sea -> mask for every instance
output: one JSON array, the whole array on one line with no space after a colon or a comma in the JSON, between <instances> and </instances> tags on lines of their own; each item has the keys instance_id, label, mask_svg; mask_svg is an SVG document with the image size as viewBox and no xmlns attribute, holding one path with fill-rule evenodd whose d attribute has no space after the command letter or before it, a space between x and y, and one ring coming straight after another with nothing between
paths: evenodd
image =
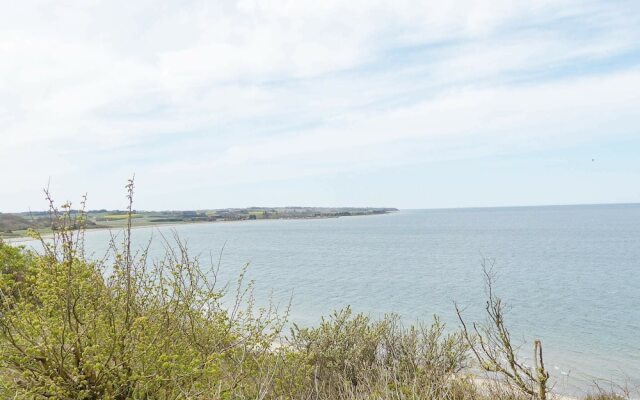
<instances>
[{"instance_id":1,"label":"sea","mask_svg":"<svg viewBox=\"0 0 640 400\"><path fill-rule=\"evenodd\" d=\"M218 282L233 285L244 266L248 264L246 277L254 281L256 302L263 305L270 301L282 310L290 306L290 322L311 327L333 311L348 306L378 319L387 313L399 314L405 326L417 321L430 322L436 314L452 332L460 327L453 304L458 304L467 322L483 322L486 296L482 266L492 266L496 279L493 290L507 306L506 323L524 361L531 363L534 339L542 340L546 364L556 391L569 394L582 394L600 388L625 387L631 388L640 386L640 204L407 210L380 215L319 219L263 220L135 228L132 233L134 249L141 250L151 239L150 256L158 259L177 236L203 264L219 264ZM120 231L87 231L85 247L97 259L105 254L111 235L122 238Z\"/></svg>"}]
</instances>

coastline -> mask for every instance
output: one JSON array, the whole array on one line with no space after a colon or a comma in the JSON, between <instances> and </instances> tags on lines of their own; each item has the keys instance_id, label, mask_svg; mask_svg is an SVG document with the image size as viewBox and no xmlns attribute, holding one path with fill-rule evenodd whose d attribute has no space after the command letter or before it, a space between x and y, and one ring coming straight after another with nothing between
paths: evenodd
<instances>
[{"instance_id":1,"label":"coastline","mask_svg":"<svg viewBox=\"0 0 640 400\"><path fill-rule=\"evenodd\" d=\"M164 223L150 223L142 222L137 224L133 223L131 229L149 228L158 227L166 227L170 228L184 225L230 223L262 222L284 220L315 220L332 219L354 217L361 217L386 215L398 212L400 210L396 209L379 213L360 214L346 215L328 215L316 216L288 217L261 219L248 219L197 221L175 221ZM39 240L25 234L25 235L4 237L0 234L0 239L6 243L19 242L27 242ZM93 228L85 229L85 233L94 231L119 230L127 228L125 224L120 224L111 226L103 225ZM53 237L53 231L40 234L43 239L47 239Z\"/></svg>"},{"instance_id":2,"label":"coastline","mask_svg":"<svg viewBox=\"0 0 640 400\"><path fill-rule=\"evenodd\" d=\"M331 229L328 227L333 227L336 225L343 225L347 223L347 220L341 221L334 220L334 221L311 223L308 224L303 222L297 223L278 223L268 224L246 225L230 225L228 229L223 226L215 227L206 227L198 228L194 226L190 225L189 227L181 228L180 227L179 231L186 231L191 230L202 233L223 230L247 229L251 230L255 229L262 230L262 227L269 227L268 229L271 231L276 231L282 229L286 226L315 226L319 227L324 230L326 230L327 234L335 235L335 229ZM573 390L573 387L566 388L564 383L558 382L556 389L565 396L568 396L567 399L576 398L581 398L582 394L589 392L589 388L596 389L588 384L591 382L587 382L588 387L580 385L584 391L580 390ZM392 221L399 217L406 219L408 223L414 223L415 219L419 216L417 213L407 212L403 212L401 213L397 213L394 217L387 219L369 219L375 224L381 224L386 225L386 221ZM178 228L179 225L183 225L188 222L180 222L182 223L155 224L160 230L165 232L171 235L172 229ZM584 366L594 366L600 364L593 364L593 356L587 355L584 359L582 355L578 355L573 358L574 363L578 358L580 362L584 362ZM561 330L557 327L553 328L556 332L574 332L571 330L566 330L570 325L573 329L577 330L581 327L579 324L575 324L573 320L571 320L571 324L567 324L563 330ZM504 241L506 248L508 244L509 249L513 243L516 249L520 249L522 252L522 247L517 246L519 242L510 240L511 241ZM567 362L566 361L565 366L570 365L576 368L572 374L572 378L579 376L575 374L579 371L578 364ZM385 243L389 241L397 246L402 240L403 242L402 236L399 236L400 240L396 241L391 240L388 236L383 236ZM361 242L345 241L346 245L342 247L348 250L355 243L359 243ZM354 223L357 225L369 224L362 220L351 220L350 224ZM425 225L431 229L434 223L433 218L429 218L429 222L428 226L425 219ZM410 288L419 287L419 282L410 282L410 284L404 286L410 286ZM469 257L466 258L470 260L468 263L471 264L475 261L476 254L473 254ZM487 218L488 220L489 218L493 219L496 213L490 212L492 213L486 212ZM156 232L152 230L148 230L141 233L136 234L135 236L146 235L147 233ZM142 225L135 226L134 229L143 228L147 228L151 225L141 224ZM424 259L425 257L429 256L429 252L427 251L422 252L420 257ZM607 359L601 355L603 354L609 357L609 353L604 353L598 354L599 353L594 353L602 359ZM103 233L101 234L91 235L96 238L101 237L108 235L108 233ZM525 215L527 214L519 213L514 215L509 212L509 215L513 215L514 220L519 218L518 215ZM357 265L357 263L354 264L354 259L348 258L349 266ZM243 252L247 252L249 254L251 251L251 246L244 247ZM452 250L453 254L457 254L461 250L457 247ZM480 247L472 240L467 241L475 247ZM269 236L264 233L259 236L260 240L265 240L264 236ZM564 226L564 221L560 220L557 224L557 226ZM411 269L407 270L405 265L401 271L408 271L405 273L411 273ZM315 229L311 229L310 231L314 236L318 234ZM354 236L361 233L356 231L352 230L350 231ZM365 302L363 303L359 303L361 308L369 305ZM634 371L635 369L632 364L631 368L626 368L623 370L629 370ZM238 222L236 221L210 221L213 222ZM260 277L260 282L272 282L267 280L265 281ZM169 229L165 231L160 226L165 226ZM534 213L536 214L530 213L532 215L540 216L539 212ZM381 226L377 227L383 230L388 228ZM562 349L572 349L572 347L562 347ZM395 309L401 309L401 306L394 306ZM291 243L291 242L287 240L286 242L288 247ZM420 227L419 233L420 232L424 231L424 228ZM487 233L484 231L482 231L483 238ZM570 258L574 258L573 253L569 254ZM435 225L441 228L445 224ZM554 217L555 222L556 213L551 213ZM558 358L559 361L563 361L567 359ZM34 244L25 243L25 245L31 246ZM297 278L296 282L304 282ZM518 284L518 280L514 280L514 284ZM597 340L594 341L594 345L598 345ZM455 271L455 266L451 266L452 270ZM114 234L119 234L119 231L114 231ZM545 260L546 265L551 261ZM589 210L584 210L585 214L587 214ZM389 265L392 265L391 261L386 263ZM296 231L295 235L299 235L300 233ZM306 251L307 245L305 244L304 250ZM301 289L296 286L296 291ZM430 251L434 248L438 247L432 246ZM273 284L269 284L269 288L273 286ZM611 350L608 346L605 350ZM586 372L594 372L590 368L590 370ZM273 241L269 241L268 243L273 244ZM416 248L418 246L411 246L412 248ZM566 260L562 260L564 265ZM594 349L589 348L589 352ZM564 336L574 336L573 334L569 335ZM617 358L614 362L618 363ZM368 265L374 265L369 262ZM357 276L358 279L361 279L360 276ZM373 228L367 227L368 230ZM519 260L523 259L522 255ZM594 228L594 232L598 230ZM433 304L430 300L429 304ZM321 219L328 219L328 217L324 217L326 218ZM403 249L403 246L398 248ZM581 263L584 264L584 259ZM361 274L353 274L356 275L363 275ZM632 373L632 376L637 375ZM578 335L575 336L580 339ZM277 218L280 219L286 219L284 218ZM459 218L456 215L455 218ZM312 243L307 241L306 243ZM599 350L596 347L595 350ZM298 219L303 219L301 218L295 218ZM190 223L196 223L194 222L189 222ZM375 302L373 304L375 307ZM378 243L374 242L373 244ZM449 264L446 265L449 267ZM370 269L365 270L369 271ZM610 357L613 359L613 356ZM429 214L430 216L433 214ZM261 256L263 255L261 252ZM323 296L323 300L325 299ZM350 304L352 303L350 300ZM622 370L623 368L619 368ZM585 367L585 371L587 370ZM235 226L236 228L232 227ZM326 227L328 228L321 228Z\"/></svg>"}]
</instances>

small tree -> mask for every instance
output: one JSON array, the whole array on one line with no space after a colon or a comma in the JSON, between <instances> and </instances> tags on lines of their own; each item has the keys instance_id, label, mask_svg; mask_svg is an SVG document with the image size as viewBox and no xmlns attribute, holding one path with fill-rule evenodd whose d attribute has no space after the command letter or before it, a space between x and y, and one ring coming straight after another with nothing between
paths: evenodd
<instances>
[{"instance_id":1,"label":"small tree","mask_svg":"<svg viewBox=\"0 0 640 400\"><path fill-rule=\"evenodd\" d=\"M509 331L506 327L504 321L505 309L501 299L495 295L493 288L496 276L493 272L493 261L489 265L485 259L482 264L486 290L488 298L485 307L487 318L487 323L483 324L472 323L472 329L469 329L462 316L462 312L456 303L455 308L463 329L463 336L482 369L488 372L494 372L499 374L518 389L527 395L542 400L546 400L548 391L547 384L549 377L544 365L541 340L534 340L534 369L527 368L518 358L517 350L514 346Z\"/></svg>"}]
</instances>

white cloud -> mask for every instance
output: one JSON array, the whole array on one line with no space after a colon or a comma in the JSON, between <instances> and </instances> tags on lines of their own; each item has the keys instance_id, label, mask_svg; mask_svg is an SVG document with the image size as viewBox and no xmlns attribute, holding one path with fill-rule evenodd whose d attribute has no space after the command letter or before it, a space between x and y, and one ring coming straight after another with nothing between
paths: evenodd
<instances>
[{"instance_id":1,"label":"white cloud","mask_svg":"<svg viewBox=\"0 0 640 400\"><path fill-rule=\"evenodd\" d=\"M620 133L632 133L640 100L640 69L600 78L586 78L536 85L523 85L514 87L470 88L450 92L420 103L381 112L364 112L334 121L323 127L269 137L231 147L219 156L169 162L158 168L164 174L196 171L231 182L261 179L259 172L273 164L298 165L281 176L270 172L263 174L272 179L288 178L299 175L306 165L311 166L310 173L317 173L317 165L324 165L329 172L337 166L358 167L363 164L370 167L391 162L399 163L440 160L458 156L459 148L476 147L478 141L487 144L479 148L482 155L489 148L492 153L540 149L608 135L612 129ZM402 149L392 154L403 154L403 159L389 159L380 155L395 148ZM414 152L416 142L427 144L419 150L430 149L428 154ZM246 171L249 176L242 176L237 167L253 166ZM583 123L585 116L589 116L588 123Z\"/></svg>"},{"instance_id":2,"label":"white cloud","mask_svg":"<svg viewBox=\"0 0 640 400\"><path fill-rule=\"evenodd\" d=\"M640 29L633 2L618 6L606 2L546 1L519 3L500 1L419 2L415 1L228 1L215 2L143 1L16 2L6 7L0 18L0 170L20 169L5 178L16 199L35 185L40 185L50 176L85 186L112 161L121 169L183 176L184 185L198 181L201 173L226 182L274 179L379 167L423 160L425 151L434 159L482 153L519 151L525 146L576 141L583 135L605 135L625 131L636 122L633 110L638 108L638 74L630 61L614 69L615 59L637 51ZM2 200L0 207L20 208L21 200ZM588 67L592 76L570 77ZM608 129L595 129L607 123Z\"/></svg>"}]
</instances>

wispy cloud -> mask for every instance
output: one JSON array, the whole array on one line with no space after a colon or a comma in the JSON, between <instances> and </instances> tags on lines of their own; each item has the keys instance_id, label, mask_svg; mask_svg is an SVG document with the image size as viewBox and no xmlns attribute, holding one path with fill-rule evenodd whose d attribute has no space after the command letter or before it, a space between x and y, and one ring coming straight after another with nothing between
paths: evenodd
<instances>
[{"instance_id":1,"label":"wispy cloud","mask_svg":"<svg viewBox=\"0 0 640 400\"><path fill-rule=\"evenodd\" d=\"M0 211L39 206L37 190L50 176L66 197L84 188L109 206L117 206L120 196L112 192L133 169L143 178L149 207L191 207L178 200L181 189L198 187L206 198L223 185L309 179L357 171L361 173L422 163L543 151L606 137L637 135L640 98L640 9L637 2L540 1L515 4L509 1L418 2L414 1L284 1L160 2L17 2L6 7L0 18L0 161L6 193L0 200Z\"/></svg>"}]
</instances>

